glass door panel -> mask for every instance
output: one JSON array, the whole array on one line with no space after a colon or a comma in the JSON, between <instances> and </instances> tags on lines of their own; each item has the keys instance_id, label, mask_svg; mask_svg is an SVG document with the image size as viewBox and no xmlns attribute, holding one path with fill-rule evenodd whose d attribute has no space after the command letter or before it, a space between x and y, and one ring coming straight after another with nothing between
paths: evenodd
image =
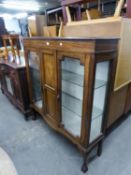
<instances>
[{"instance_id":1,"label":"glass door panel","mask_svg":"<svg viewBox=\"0 0 131 175\"><path fill-rule=\"evenodd\" d=\"M8 92L13 96L14 95L12 85L11 78L9 76L5 75L6 87Z\"/></svg>"},{"instance_id":2,"label":"glass door panel","mask_svg":"<svg viewBox=\"0 0 131 175\"><path fill-rule=\"evenodd\" d=\"M104 117L105 102L106 98L107 90L108 81L109 73L110 62L108 61L104 61L106 62L97 63L96 68L95 80L94 91L93 103L92 116L91 127L90 138L90 142L91 142L98 137L101 133L103 117Z\"/></svg>"},{"instance_id":3,"label":"glass door panel","mask_svg":"<svg viewBox=\"0 0 131 175\"><path fill-rule=\"evenodd\" d=\"M82 112L83 91L84 79L84 66L80 64L80 60L69 58L65 57L63 61L62 59L61 66L61 74L62 72L61 81L61 88L62 104L62 123L63 123L66 130L72 134L76 136L80 136L81 130Z\"/></svg>"},{"instance_id":4,"label":"glass door panel","mask_svg":"<svg viewBox=\"0 0 131 175\"><path fill-rule=\"evenodd\" d=\"M29 55L29 70L30 78L31 86L29 87L33 88L31 90L33 102L37 108L38 107L40 109L41 109L43 105L41 104L43 104L42 101L42 94L41 87L40 72L40 59L38 55L34 52L30 52Z\"/></svg>"}]
</instances>

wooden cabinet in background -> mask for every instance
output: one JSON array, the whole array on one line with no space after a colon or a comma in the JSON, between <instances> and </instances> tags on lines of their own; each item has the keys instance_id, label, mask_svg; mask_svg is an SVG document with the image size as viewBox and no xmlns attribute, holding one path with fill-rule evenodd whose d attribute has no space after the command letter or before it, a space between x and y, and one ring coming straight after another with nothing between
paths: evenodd
<instances>
[{"instance_id":1,"label":"wooden cabinet in background","mask_svg":"<svg viewBox=\"0 0 131 175\"><path fill-rule=\"evenodd\" d=\"M131 97L129 96L128 100L127 98L128 86L129 85L125 86L118 90L111 93L111 97L109 107L108 120L107 124L107 128L111 127L113 123L114 124L123 114L125 114L131 109L131 105L130 101L131 101L129 98ZM126 104L127 102L127 106L126 108Z\"/></svg>"},{"instance_id":2,"label":"wooden cabinet in background","mask_svg":"<svg viewBox=\"0 0 131 175\"><path fill-rule=\"evenodd\" d=\"M131 97L130 99L131 95L131 83L129 83L127 87L129 87L127 89L126 100L125 107L125 111L124 112L126 113L130 111L131 109Z\"/></svg>"},{"instance_id":3,"label":"wooden cabinet in background","mask_svg":"<svg viewBox=\"0 0 131 175\"><path fill-rule=\"evenodd\" d=\"M30 96L30 101L32 109L37 111L51 127L62 134L73 142L85 154L82 169L85 173L87 170L87 163L88 155L95 146L98 146L98 155L101 156L102 147L102 143L104 136L106 126L108 107L108 103L110 99L110 94L113 90L114 80L117 60L117 51L118 39L68 39L64 38L54 39L48 38L32 38L28 39L24 39L24 43L29 86Z\"/></svg>"},{"instance_id":4,"label":"wooden cabinet in background","mask_svg":"<svg viewBox=\"0 0 131 175\"><path fill-rule=\"evenodd\" d=\"M14 63L10 63L3 61L1 61L0 64L0 75L1 89L2 91L18 109L20 109L25 116L26 119L28 119L28 115L30 111L29 106L29 99L27 83L26 72L25 66L19 66Z\"/></svg>"},{"instance_id":5,"label":"wooden cabinet in background","mask_svg":"<svg viewBox=\"0 0 131 175\"><path fill-rule=\"evenodd\" d=\"M47 26L47 21L45 15L34 15L29 17L28 18L28 26L30 30L32 36L43 36L43 27L46 26Z\"/></svg>"}]
</instances>

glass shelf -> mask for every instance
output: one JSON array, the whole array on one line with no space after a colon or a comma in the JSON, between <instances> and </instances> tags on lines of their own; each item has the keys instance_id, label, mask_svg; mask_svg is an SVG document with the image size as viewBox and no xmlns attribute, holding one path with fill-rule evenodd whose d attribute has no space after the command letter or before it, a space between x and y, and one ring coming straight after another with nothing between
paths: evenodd
<instances>
[{"instance_id":1,"label":"glass shelf","mask_svg":"<svg viewBox=\"0 0 131 175\"><path fill-rule=\"evenodd\" d=\"M72 83L79 86L83 87L84 82L83 75L82 75L75 73L65 70L62 70L62 80ZM106 81L101 80L97 79L96 78L95 85L95 89L99 88L106 85Z\"/></svg>"},{"instance_id":2,"label":"glass shelf","mask_svg":"<svg viewBox=\"0 0 131 175\"><path fill-rule=\"evenodd\" d=\"M82 100L80 100L76 98L74 98L74 97L67 94L63 92L62 93L62 106L63 106L68 109L80 116L81 116L82 112Z\"/></svg>"},{"instance_id":3,"label":"glass shelf","mask_svg":"<svg viewBox=\"0 0 131 175\"><path fill-rule=\"evenodd\" d=\"M71 133L76 136L79 136L80 134L81 128L81 124L80 126L81 122L81 117L79 116L75 113L69 110L63 106L62 107L62 121L65 127L65 129L66 129Z\"/></svg>"},{"instance_id":4,"label":"glass shelf","mask_svg":"<svg viewBox=\"0 0 131 175\"><path fill-rule=\"evenodd\" d=\"M80 75L84 76L84 66L80 64L80 61L79 60L66 57L65 57L64 61L62 61L61 65L61 69L66 71L74 73Z\"/></svg>"},{"instance_id":5,"label":"glass shelf","mask_svg":"<svg viewBox=\"0 0 131 175\"><path fill-rule=\"evenodd\" d=\"M81 116L79 115L75 112L73 110L75 107L72 109L72 108L70 109L62 105L62 118L63 124L66 123L65 127L67 130L73 134L74 134L78 136L79 136L79 135L81 128L81 124L80 126L81 120ZM102 113L103 112L99 109L95 107L93 112L92 119L92 127L93 131L91 136L92 140L97 136L98 132L99 129L100 131L100 124Z\"/></svg>"},{"instance_id":6,"label":"glass shelf","mask_svg":"<svg viewBox=\"0 0 131 175\"><path fill-rule=\"evenodd\" d=\"M78 99L81 100L83 99L83 88L73 83L67 82L69 81L62 80L62 92L66 92L65 93Z\"/></svg>"},{"instance_id":7,"label":"glass shelf","mask_svg":"<svg viewBox=\"0 0 131 175\"><path fill-rule=\"evenodd\" d=\"M105 81L96 79L95 84L95 89L102 88L100 87L106 86L106 82Z\"/></svg>"},{"instance_id":8,"label":"glass shelf","mask_svg":"<svg viewBox=\"0 0 131 175\"><path fill-rule=\"evenodd\" d=\"M84 83L83 76L82 75L71 72L64 70L62 70L62 80L64 80L70 82L79 86L83 87L83 81Z\"/></svg>"},{"instance_id":9,"label":"glass shelf","mask_svg":"<svg viewBox=\"0 0 131 175\"><path fill-rule=\"evenodd\" d=\"M62 106L63 106L69 110L75 113L79 116L81 117L82 111L82 100L77 99L67 94L63 93L62 94ZM102 115L103 111L97 107L93 107L92 120L93 120L101 115Z\"/></svg>"},{"instance_id":10,"label":"glass shelf","mask_svg":"<svg viewBox=\"0 0 131 175\"><path fill-rule=\"evenodd\" d=\"M103 111L100 109L94 106L93 109L92 116L92 120L94 120L103 114Z\"/></svg>"}]
</instances>

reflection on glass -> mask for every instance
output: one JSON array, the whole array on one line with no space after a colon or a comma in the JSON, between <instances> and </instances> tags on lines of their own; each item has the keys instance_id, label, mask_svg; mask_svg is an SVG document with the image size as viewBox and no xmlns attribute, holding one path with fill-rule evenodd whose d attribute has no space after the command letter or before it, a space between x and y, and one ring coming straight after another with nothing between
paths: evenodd
<instances>
[{"instance_id":1,"label":"reflection on glass","mask_svg":"<svg viewBox=\"0 0 131 175\"><path fill-rule=\"evenodd\" d=\"M83 90L84 76L84 66L82 65L80 65L80 61L76 59L68 58L66 57L61 63L62 81L61 79L62 87L62 123L63 123L66 130L72 134L76 136L80 136L81 129L82 111Z\"/></svg>"},{"instance_id":2,"label":"reflection on glass","mask_svg":"<svg viewBox=\"0 0 131 175\"><path fill-rule=\"evenodd\" d=\"M101 133L102 124L104 112L105 103L107 88L108 79L109 69L109 61L104 61L106 62L97 63L96 69L95 82L94 93L93 104L92 119L91 124L90 141L91 142L98 137Z\"/></svg>"},{"instance_id":3,"label":"reflection on glass","mask_svg":"<svg viewBox=\"0 0 131 175\"><path fill-rule=\"evenodd\" d=\"M30 78L32 85L31 84L32 90L32 95L33 101L38 108L42 108L42 94L41 90L40 75L40 67L39 69L40 64L40 60L38 55L34 52L30 52L29 55L29 64Z\"/></svg>"},{"instance_id":4,"label":"reflection on glass","mask_svg":"<svg viewBox=\"0 0 131 175\"><path fill-rule=\"evenodd\" d=\"M13 95L13 92L11 80L8 76L5 76L5 79L8 92L12 95Z\"/></svg>"}]
</instances>

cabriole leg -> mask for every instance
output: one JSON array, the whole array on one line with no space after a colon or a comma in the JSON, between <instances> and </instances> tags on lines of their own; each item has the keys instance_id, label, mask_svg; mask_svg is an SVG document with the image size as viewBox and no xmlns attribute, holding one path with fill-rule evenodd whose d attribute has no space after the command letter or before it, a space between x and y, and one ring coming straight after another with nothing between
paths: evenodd
<instances>
[{"instance_id":1,"label":"cabriole leg","mask_svg":"<svg viewBox=\"0 0 131 175\"><path fill-rule=\"evenodd\" d=\"M36 120L37 118L37 113L34 109L33 112L33 118L31 119Z\"/></svg>"},{"instance_id":2,"label":"cabriole leg","mask_svg":"<svg viewBox=\"0 0 131 175\"><path fill-rule=\"evenodd\" d=\"M84 156L84 161L81 169L83 173L86 173L88 170L88 156L87 152Z\"/></svg>"},{"instance_id":3,"label":"cabriole leg","mask_svg":"<svg viewBox=\"0 0 131 175\"><path fill-rule=\"evenodd\" d=\"M29 119L29 118L28 114L24 114L24 117L27 122Z\"/></svg>"},{"instance_id":4,"label":"cabriole leg","mask_svg":"<svg viewBox=\"0 0 131 175\"><path fill-rule=\"evenodd\" d=\"M99 156L101 156L102 152L103 142L102 140L98 143L98 147L97 154Z\"/></svg>"},{"instance_id":5,"label":"cabriole leg","mask_svg":"<svg viewBox=\"0 0 131 175\"><path fill-rule=\"evenodd\" d=\"M4 90L2 88L1 90L2 94L4 94Z\"/></svg>"}]
</instances>

